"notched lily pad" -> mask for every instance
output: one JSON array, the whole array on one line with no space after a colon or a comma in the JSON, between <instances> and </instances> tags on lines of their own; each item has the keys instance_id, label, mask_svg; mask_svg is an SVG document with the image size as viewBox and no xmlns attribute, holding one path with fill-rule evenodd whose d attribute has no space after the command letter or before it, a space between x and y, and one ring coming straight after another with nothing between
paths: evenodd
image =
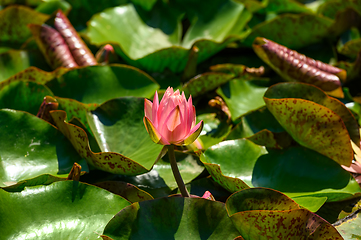
<instances>
[{"instance_id":1,"label":"notched lily pad","mask_svg":"<svg viewBox=\"0 0 361 240\"><path fill-rule=\"evenodd\" d=\"M245 139L240 139L236 140L232 140L224 141L209 148L201 156L201 160L205 165L206 169L210 172L214 180L231 192L233 192L252 186L251 182L254 165L256 161L259 157L267 152L264 147L257 145L250 141Z\"/></svg>"},{"instance_id":2,"label":"notched lily pad","mask_svg":"<svg viewBox=\"0 0 361 240\"><path fill-rule=\"evenodd\" d=\"M350 137L342 118L333 111L319 104L307 100L295 98L287 98L277 99L264 97L267 107L286 131L301 145L316 151L332 159L341 165L350 166L353 156L353 152L350 141Z\"/></svg>"},{"instance_id":3,"label":"notched lily pad","mask_svg":"<svg viewBox=\"0 0 361 240\"><path fill-rule=\"evenodd\" d=\"M348 108L341 102L334 98L329 96L324 92L320 89L308 84L298 83L280 83L270 87L265 94L265 97L270 98L280 99L285 98L299 98L315 102L328 108L334 112L341 117L353 142L359 147L360 137L359 127L355 118Z\"/></svg>"},{"instance_id":4,"label":"notched lily pad","mask_svg":"<svg viewBox=\"0 0 361 240\"><path fill-rule=\"evenodd\" d=\"M324 240L329 239L338 240L342 240L342 237L332 225L317 215L305 209L296 209L292 210L281 211L263 210L244 211L236 213L231 216L232 221L245 240L260 239L305 239Z\"/></svg>"},{"instance_id":5,"label":"notched lily pad","mask_svg":"<svg viewBox=\"0 0 361 240\"><path fill-rule=\"evenodd\" d=\"M285 195L280 192L273 190L265 188L252 188L240 191L233 194L227 199L226 206L228 213L230 216L238 212L246 211L259 210L275 210L280 211L296 209L300 209L299 205L291 199Z\"/></svg>"},{"instance_id":6,"label":"notched lily pad","mask_svg":"<svg viewBox=\"0 0 361 240\"><path fill-rule=\"evenodd\" d=\"M148 162L142 162L145 163L146 167L119 153L109 151L96 153L92 152L89 146L88 136L83 129L72 124L66 123L66 113L63 111L52 111L51 114L56 125L63 134L67 137L79 154L81 156L86 159L88 163L99 169L113 173L117 174L132 175L137 175L143 173L148 172L151 168L156 158L153 159L153 163L148 158Z\"/></svg>"},{"instance_id":7,"label":"notched lily pad","mask_svg":"<svg viewBox=\"0 0 361 240\"><path fill-rule=\"evenodd\" d=\"M82 158L77 153L66 138L54 127L48 123L29 113L6 109L0 111L0 163L2 167L0 169L0 187L11 185L17 182L44 174L50 174L57 176L64 174L68 174L74 162L80 162Z\"/></svg>"},{"instance_id":8,"label":"notched lily pad","mask_svg":"<svg viewBox=\"0 0 361 240\"><path fill-rule=\"evenodd\" d=\"M146 239L150 236L155 239L188 239L192 240L209 239L231 239L236 237L240 234L234 227L227 213L223 203L200 198L189 198L171 197L169 198L163 198L135 203L119 212L106 226L103 233L103 240L107 237L114 239ZM137 228L137 231L132 230Z\"/></svg>"},{"instance_id":9,"label":"notched lily pad","mask_svg":"<svg viewBox=\"0 0 361 240\"><path fill-rule=\"evenodd\" d=\"M33 238L42 239L89 239L94 240L100 238L96 233L102 232L106 223L120 210L129 205L129 202L123 198L100 188L86 184L74 181L59 181L46 186L27 187L23 191L10 193L0 189L0 212L1 216L0 223L0 229L2 236L6 239L16 238L21 239Z\"/></svg>"}]
</instances>

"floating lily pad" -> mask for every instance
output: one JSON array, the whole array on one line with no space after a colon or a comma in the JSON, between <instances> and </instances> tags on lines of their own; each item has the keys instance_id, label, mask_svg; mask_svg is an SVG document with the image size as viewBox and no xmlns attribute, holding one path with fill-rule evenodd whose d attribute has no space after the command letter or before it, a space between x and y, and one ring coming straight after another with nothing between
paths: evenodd
<instances>
[{"instance_id":1,"label":"floating lily pad","mask_svg":"<svg viewBox=\"0 0 361 240\"><path fill-rule=\"evenodd\" d=\"M268 108L279 122L292 137L296 141L303 146L310 148L328 157L341 165L349 166L353 157L353 153L348 132L340 116L328 108L316 103L306 100L295 98L289 98L275 99L264 97L265 101Z\"/></svg>"},{"instance_id":2,"label":"floating lily pad","mask_svg":"<svg viewBox=\"0 0 361 240\"><path fill-rule=\"evenodd\" d=\"M262 210L244 211L233 214L231 218L237 228L245 240L260 239L274 239L276 235L280 239L321 239L337 239L341 240L342 238L335 228L329 223L317 215L305 209L296 209L292 210L282 211ZM264 238L260 238L260 236L264 236Z\"/></svg>"},{"instance_id":3,"label":"floating lily pad","mask_svg":"<svg viewBox=\"0 0 361 240\"><path fill-rule=\"evenodd\" d=\"M50 70L47 65L40 52L36 51L13 50L10 50L0 54L0 70L1 68L0 77L0 82L1 82L31 66L36 66L48 70Z\"/></svg>"},{"instance_id":4,"label":"floating lily pad","mask_svg":"<svg viewBox=\"0 0 361 240\"><path fill-rule=\"evenodd\" d=\"M114 65L110 66L92 66L74 69L69 71L63 75L47 83L47 85L54 93L57 96L65 98L71 98L84 103L95 103L100 104L113 98L126 96L143 97L151 97L159 87L149 75L136 68L124 65Z\"/></svg>"},{"instance_id":5,"label":"floating lily pad","mask_svg":"<svg viewBox=\"0 0 361 240\"><path fill-rule=\"evenodd\" d=\"M50 16L35 11L30 8L24 6L18 5L14 5L6 8L0 11L0 40L2 44L2 47L6 46L15 48L19 48L31 35L30 31L27 27L27 24L43 24Z\"/></svg>"},{"instance_id":6,"label":"floating lily pad","mask_svg":"<svg viewBox=\"0 0 361 240\"><path fill-rule=\"evenodd\" d=\"M345 105L341 102L333 97L329 97L326 93L319 89L311 85L299 83L282 83L271 86L265 94L265 98L283 99L281 98L299 98L312 101L328 108L334 112L341 117L344 123L351 138L356 145L359 145L360 139L360 134L358 124L355 118Z\"/></svg>"},{"instance_id":7,"label":"floating lily pad","mask_svg":"<svg viewBox=\"0 0 361 240\"><path fill-rule=\"evenodd\" d=\"M319 191L325 189L341 189L347 186L350 180L350 174L340 166L340 165L326 157L312 150L302 147L291 147L283 150L278 150L268 149L269 153L260 157L255 164L253 171L252 180L253 185L259 187L266 187L278 190L284 192L304 192Z\"/></svg>"},{"instance_id":8,"label":"floating lily pad","mask_svg":"<svg viewBox=\"0 0 361 240\"><path fill-rule=\"evenodd\" d=\"M239 235L238 231L234 227L227 213L223 203L208 200L200 198L188 198L173 197L169 198L163 198L135 203L119 212L108 224L104 230L103 235L116 239L128 239L132 238L139 239L144 239L150 236L155 239L187 239L191 240L206 239L232 239ZM132 229L137 229L137 231L132 231Z\"/></svg>"},{"instance_id":9,"label":"floating lily pad","mask_svg":"<svg viewBox=\"0 0 361 240\"><path fill-rule=\"evenodd\" d=\"M99 14L94 15L89 23L87 35L93 44L100 45L107 43L115 43L118 45L115 49L120 55L133 65L148 71L153 71L162 72L165 68L169 68L174 72L179 72L185 68L188 57L189 50L194 43L199 49L198 63L202 61L224 48L229 43L235 41L238 37L231 37L232 34L239 34L252 15L246 10L242 4L231 1L226 1L217 8L213 9L213 18L204 18L200 15L190 27L185 35L185 39L181 43L181 34L180 17L182 13L168 5L168 9L163 9L162 12L167 11L173 13L166 16L166 17L159 13L161 17L157 22L145 23L132 4L122 6L108 9ZM168 23L176 21L173 27L166 32L162 31L162 27ZM211 34L209 31L209 26L213 26ZM202 13L210 14L210 12L203 11ZM138 26L134 29L132 26Z\"/></svg>"},{"instance_id":10,"label":"floating lily pad","mask_svg":"<svg viewBox=\"0 0 361 240\"><path fill-rule=\"evenodd\" d=\"M0 169L0 187L11 185L19 181L38 176L42 174L51 174L55 176L68 174L74 162L80 162L82 158L77 153L66 138L58 130L48 123L26 112L20 112L13 110L0 110L0 162L2 166Z\"/></svg>"},{"instance_id":11,"label":"floating lily pad","mask_svg":"<svg viewBox=\"0 0 361 240\"><path fill-rule=\"evenodd\" d=\"M257 145L250 141L245 139L234 140L224 141L211 147L207 149L201 157L202 162L204 163L206 168L210 173L215 180L217 182L224 187L230 191L232 191L231 189L238 191L236 184L237 180L229 186L223 183L223 175L234 178L238 178L248 185L252 187L251 181L254 165L259 157L267 152L264 147ZM219 168L217 170L213 168ZM242 187L242 189L246 187Z\"/></svg>"},{"instance_id":12,"label":"floating lily pad","mask_svg":"<svg viewBox=\"0 0 361 240\"><path fill-rule=\"evenodd\" d=\"M0 189L0 213L2 217L0 220L0 230L3 237L8 239L13 238L24 239L28 238L49 239L98 239L99 235L103 230L106 223L120 210L129 205L129 202L122 198L103 189L83 183L70 181L63 181L53 183L47 186L43 186L29 187L20 192L10 193Z\"/></svg>"},{"instance_id":13,"label":"floating lily pad","mask_svg":"<svg viewBox=\"0 0 361 240\"><path fill-rule=\"evenodd\" d=\"M151 169L163 146L154 143L150 138L144 126L143 120L144 114L144 99L140 98L129 97L125 98L114 99L103 104L93 111L91 115L89 112L87 120L101 151L98 153L93 153L88 144L88 137L82 128L73 125L66 122L66 113L63 111L53 111L51 114L57 126L70 141L82 157L86 158L89 163L97 168L114 173L129 175L135 175L147 172Z\"/></svg>"},{"instance_id":14,"label":"floating lily pad","mask_svg":"<svg viewBox=\"0 0 361 240\"><path fill-rule=\"evenodd\" d=\"M311 14L284 14L274 18L271 20L263 22L255 26L244 41L247 46L251 47L253 42L256 37L264 37L292 49L297 49L320 41L324 38L329 36L330 28L334 22L330 19L319 15ZM287 34L283 33L287 32Z\"/></svg>"},{"instance_id":15,"label":"floating lily pad","mask_svg":"<svg viewBox=\"0 0 361 240\"><path fill-rule=\"evenodd\" d=\"M267 88L254 85L252 82L240 80L239 79L235 79L225 84L216 91L223 99L226 103L230 111L232 116L232 121L239 117L247 113L257 109L265 105L263 100L263 96L267 89Z\"/></svg>"}]
</instances>

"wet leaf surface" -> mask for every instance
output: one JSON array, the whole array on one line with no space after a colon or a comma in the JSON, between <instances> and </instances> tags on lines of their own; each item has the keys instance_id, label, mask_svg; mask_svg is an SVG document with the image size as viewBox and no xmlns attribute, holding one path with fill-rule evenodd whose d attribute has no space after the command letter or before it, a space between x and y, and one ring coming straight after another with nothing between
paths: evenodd
<instances>
[{"instance_id":1,"label":"wet leaf surface","mask_svg":"<svg viewBox=\"0 0 361 240\"><path fill-rule=\"evenodd\" d=\"M268 108L279 122L293 138L296 141L303 146L314 150L332 159L341 165L349 166L353 157L353 153L348 132L340 116L328 108L310 101L296 98L286 98L278 99L264 97L265 101Z\"/></svg>"},{"instance_id":2,"label":"wet leaf surface","mask_svg":"<svg viewBox=\"0 0 361 240\"><path fill-rule=\"evenodd\" d=\"M163 198L135 203L119 212L108 224L105 228L103 234L114 239L145 238L151 236L158 239L201 239L208 239L233 238L239 235L238 231L234 227L231 220L228 216L223 203L208 200L200 198L188 198L172 197L170 198ZM135 227L138 231L132 231ZM164 228L165 225L169 227Z\"/></svg>"},{"instance_id":3,"label":"wet leaf surface","mask_svg":"<svg viewBox=\"0 0 361 240\"><path fill-rule=\"evenodd\" d=\"M14 184L19 181L45 174L51 174L55 176L64 174L68 174L74 162L80 162L81 158L68 141L58 130L48 123L28 113L11 110L0 110L0 126L1 136L7 136L0 138L0 152L1 156L0 160L2 167L0 170L0 187Z\"/></svg>"},{"instance_id":4,"label":"wet leaf surface","mask_svg":"<svg viewBox=\"0 0 361 240\"><path fill-rule=\"evenodd\" d=\"M10 193L0 189L0 212L2 217L0 221L0 227L3 237L8 238L22 238L22 239L38 237L51 239L58 238L67 239L65 238L77 239L81 238L94 239L98 239L97 233L102 232L106 223L120 210L129 205L129 202L124 199L105 190L86 184L73 181L63 181L53 183L47 186L41 186L29 187L20 192Z\"/></svg>"}]
</instances>

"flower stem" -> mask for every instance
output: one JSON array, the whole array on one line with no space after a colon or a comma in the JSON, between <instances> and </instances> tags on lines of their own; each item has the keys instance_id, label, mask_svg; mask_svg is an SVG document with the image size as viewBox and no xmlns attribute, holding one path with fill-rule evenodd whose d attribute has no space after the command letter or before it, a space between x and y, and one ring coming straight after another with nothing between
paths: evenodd
<instances>
[{"instance_id":1,"label":"flower stem","mask_svg":"<svg viewBox=\"0 0 361 240\"><path fill-rule=\"evenodd\" d=\"M174 145L170 145L169 144L168 149L169 158L173 174L177 183L179 189L183 197L190 197L190 196L186 188L182 178L179 171L175 157L174 149Z\"/></svg>"}]
</instances>

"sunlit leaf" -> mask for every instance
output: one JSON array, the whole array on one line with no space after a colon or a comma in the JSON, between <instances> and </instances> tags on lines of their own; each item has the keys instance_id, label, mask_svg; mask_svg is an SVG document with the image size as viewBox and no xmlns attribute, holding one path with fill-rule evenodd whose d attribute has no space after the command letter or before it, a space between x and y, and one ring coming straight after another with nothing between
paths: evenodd
<instances>
[{"instance_id":1,"label":"sunlit leaf","mask_svg":"<svg viewBox=\"0 0 361 240\"><path fill-rule=\"evenodd\" d=\"M98 239L98 234L102 232L106 223L120 210L129 205L129 202L121 197L100 188L86 184L72 181L60 181L44 186L29 187L20 192L10 193L0 189L0 213L2 217L0 220L0 230L3 237L8 239L13 238L25 239L27 238L50 239Z\"/></svg>"},{"instance_id":2,"label":"sunlit leaf","mask_svg":"<svg viewBox=\"0 0 361 240\"><path fill-rule=\"evenodd\" d=\"M348 132L340 116L328 108L316 103L306 100L295 98L281 98L283 99L270 98L264 97L265 101L268 108L279 122L292 137L296 141L303 146L310 148L332 159L341 165L349 166L353 157L353 153Z\"/></svg>"},{"instance_id":3,"label":"sunlit leaf","mask_svg":"<svg viewBox=\"0 0 361 240\"><path fill-rule=\"evenodd\" d=\"M55 176L63 174L68 174L74 162L80 162L81 158L68 141L58 130L48 123L28 113L11 110L0 110L0 162L2 167L0 169L0 186L4 186L11 185L19 181L38 176L42 174L51 174Z\"/></svg>"},{"instance_id":4,"label":"sunlit leaf","mask_svg":"<svg viewBox=\"0 0 361 240\"><path fill-rule=\"evenodd\" d=\"M200 198L188 198L173 197L169 198L163 198L135 203L119 212L108 224L105 228L103 234L114 239L127 239L131 238L140 239L148 238L151 236L156 239L188 239L192 240L201 239L231 239L239 235L238 231L234 227L227 213L223 203L208 200ZM132 229L137 229L137 231L132 231Z\"/></svg>"},{"instance_id":5,"label":"sunlit leaf","mask_svg":"<svg viewBox=\"0 0 361 240\"><path fill-rule=\"evenodd\" d=\"M113 98L128 96L141 97L151 97L159 87L149 75L138 69L125 65L120 65L117 64L109 66L92 66L73 69L58 78L56 78L46 84L53 92L57 96L65 98L71 98L83 103L95 103L100 104Z\"/></svg>"},{"instance_id":6,"label":"sunlit leaf","mask_svg":"<svg viewBox=\"0 0 361 240\"><path fill-rule=\"evenodd\" d=\"M250 82L237 79L235 79L217 89L217 93L221 96L226 103L232 115L232 121L239 117L253 110L255 110L261 107L265 104L262 98L267 88L257 86Z\"/></svg>"}]
</instances>

